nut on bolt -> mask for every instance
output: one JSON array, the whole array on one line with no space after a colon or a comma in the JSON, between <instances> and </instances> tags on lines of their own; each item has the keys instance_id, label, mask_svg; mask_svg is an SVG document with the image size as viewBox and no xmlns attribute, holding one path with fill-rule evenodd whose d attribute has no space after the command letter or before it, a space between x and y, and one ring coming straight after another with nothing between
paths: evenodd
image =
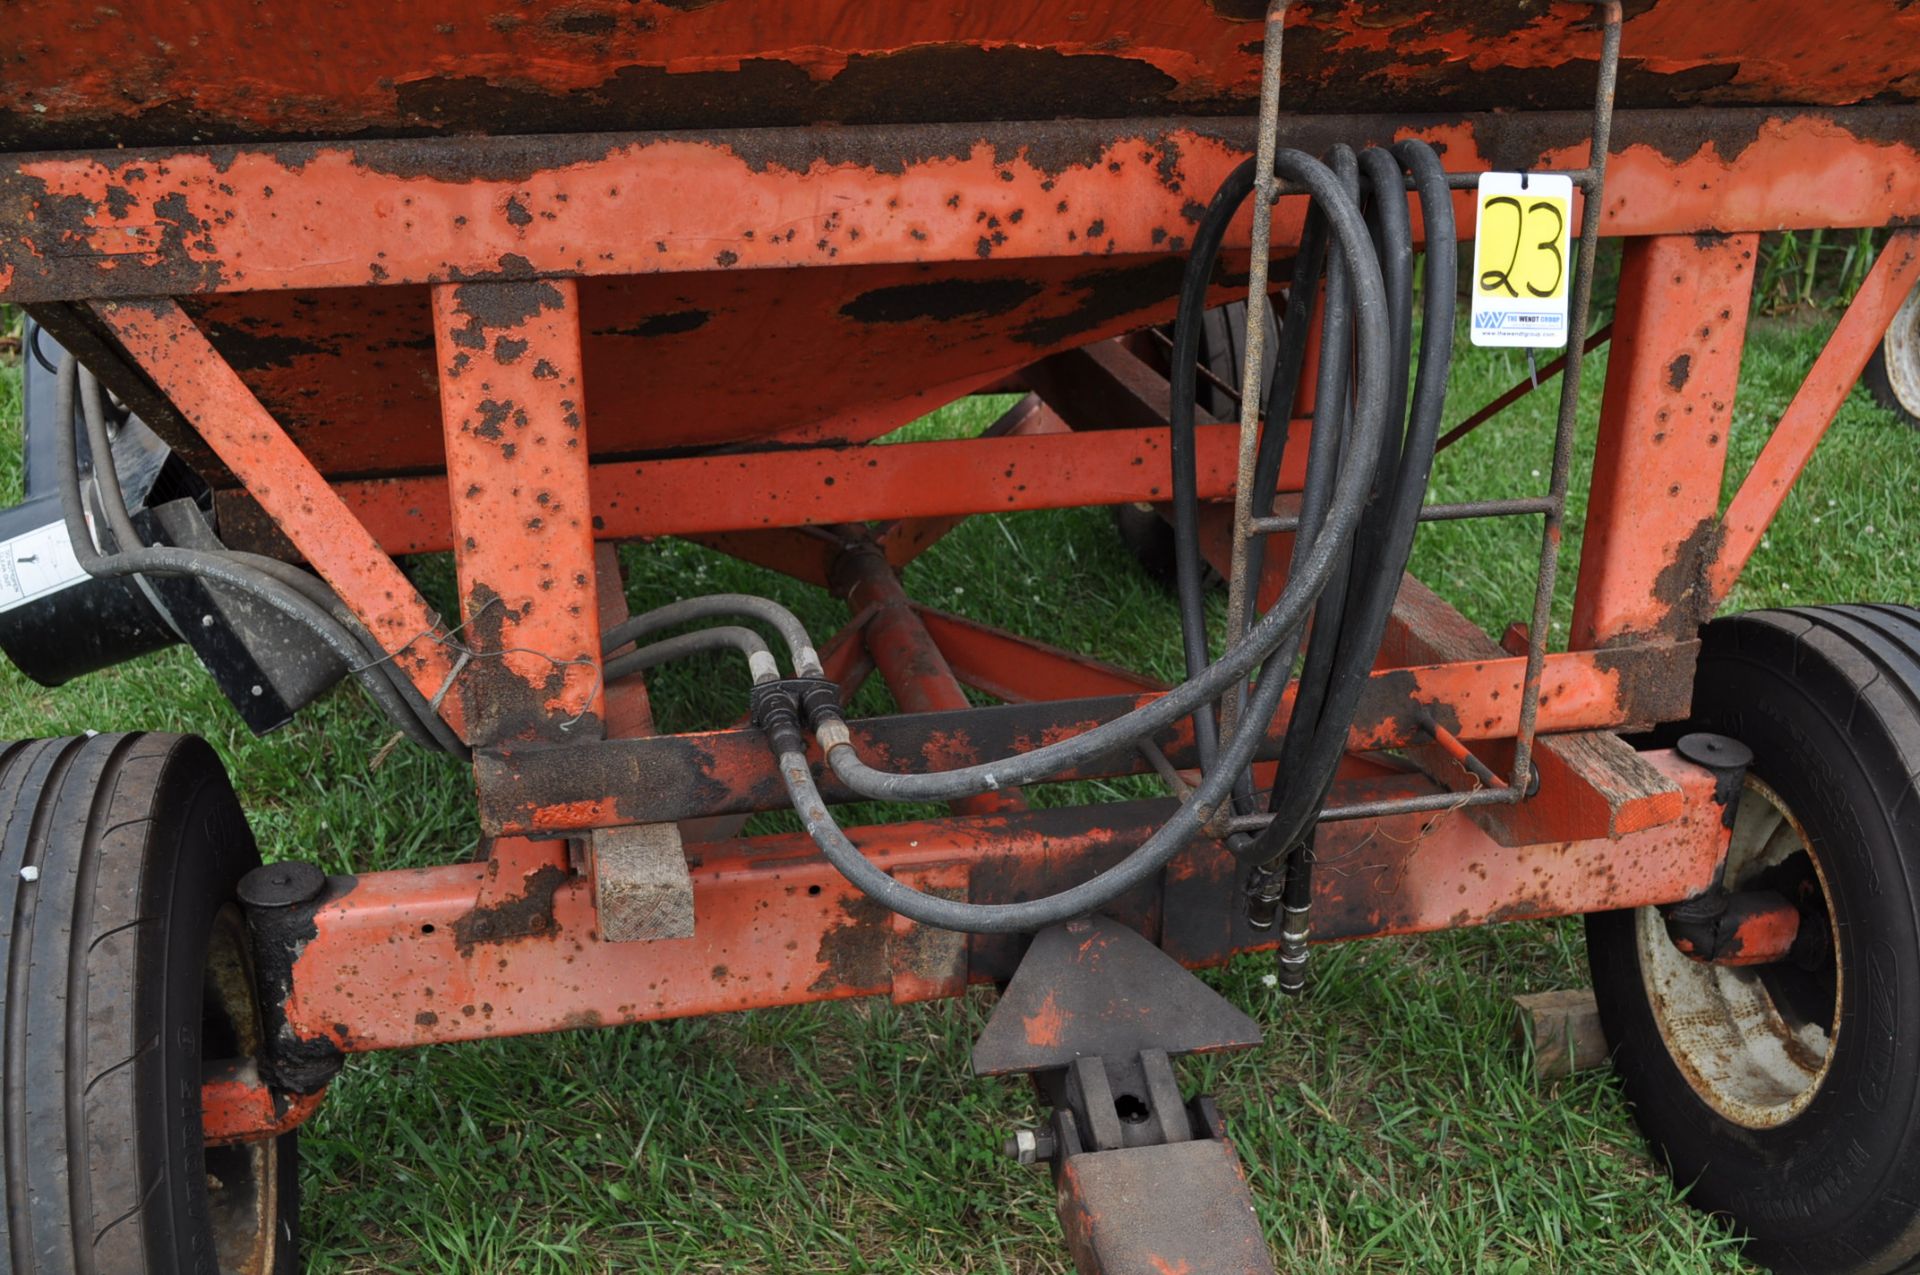
<instances>
[{"instance_id":1,"label":"nut on bolt","mask_svg":"<svg viewBox=\"0 0 1920 1275\"><path fill-rule=\"evenodd\" d=\"M1029 1166L1052 1160L1056 1150L1056 1140L1050 1131L1022 1129L1017 1131L1002 1144L1003 1153L1021 1164Z\"/></svg>"}]
</instances>

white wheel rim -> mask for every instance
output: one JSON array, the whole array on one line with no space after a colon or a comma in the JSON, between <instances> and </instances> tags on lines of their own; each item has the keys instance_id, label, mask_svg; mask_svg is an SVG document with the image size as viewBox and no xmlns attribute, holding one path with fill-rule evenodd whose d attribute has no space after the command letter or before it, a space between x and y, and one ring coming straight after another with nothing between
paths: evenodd
<instances>
[{"instance_id":1,"label":"white wheel rim","mask_svg":"<svg viewBox=\"0 0 1920 1275\"><path fill-rule=\"evenodd\" d=\"M282 1238L279 1227L279 1140L272 1138L208 1150L208 1208L217 1265L224 1275L267 1275L277 1268ZM231 903L217 912L209 947L205 992L239 1036L239 1055L257 1059L263 1051L259 1012L244 919Z\"/></svg>"},{"instance_id":2,"label":"white wheel rim","mask_svg":"<svg viewBox=\"0 0 1920 1275\"><path fill-rule=\"evenodd\" d=\"M1882 341L1882 350L1889 380L1895 399L1909 416L1920 419L1920 286L1906 297Z\"/></svg>"},{"instance_id":3,"label":"white wheel rim","mask_svg":"<svg viewBox=\"0 0 1920 1275\"><path fill-rule=\"evenodd\" d=\"M1698 1096L1724 1118L1750 1129L1774 1128L1794 1119L1811 1103L1827 1073L1839 1028L1844 979L1836 951L1834 1012L1830 1023L1795 1022L1775 1002L1757 968L1708 965L1688 958L1673 945L1659 910L1648 906L1636 914L1636 942L1645 989L1658 1028L1673 1061ZM1754 874L1804 852L1811 861L1832 923L1831 890L1798 822L1771 788L1749 775L1735 814L1725 879L1734 891Z\"/></svg>"}]
</instances>

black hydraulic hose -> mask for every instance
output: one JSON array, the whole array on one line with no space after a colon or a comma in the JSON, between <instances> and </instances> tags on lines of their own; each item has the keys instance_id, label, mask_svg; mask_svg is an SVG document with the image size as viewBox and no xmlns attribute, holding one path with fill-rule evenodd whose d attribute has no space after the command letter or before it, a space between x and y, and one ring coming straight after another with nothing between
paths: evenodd
<instances>
[{"instance_id":1,"label":"black hydraulic hose","mask_svg":"<svg viewBox=\"0 0 1920 1275\"><path fill-rule=\"evenodd\" d=\"M638 639L685 623L729 617L745 617L759 620L778 631L787 647L798 677L824 677L824 671L804 625L791 611L772 600L747 594L722 593L683 599L621 622L603 635L603 651L609 654Z\"/></svg>"},{"instance_id":2,"label":"black hydraulic hose","mask_svg":"<svg viewBox=\"0 0 1920 1275\"><path fill-rule=\"evenodd\" d=\"M756 631L739 626L722 625L677 635L608 659L605 665L605 679L610 682L634 673L702 652L732 649L746 655L752 680L757 683L775 680L779 675L778 668L764 639Z\"/></svg>"},{"instance_id":3,"label":"black hydraulic hose","mask_svg":"<svg viewBox=\"0 0 1920 1275\"><path fill-rule=\"evenodd\" d=\"M1340 632L1340 668L1333 679L1309 753L1291 783L1275 783L1272 822L1255 842L1260 864L1250 885L1256 905L1271 906L1275 884L1287 912L1304 915L1311 898L1311 833L1345 748L1347 731L1385 629L1410 551L1431 469L1451 361L1456 279L1452 201L1439 159L1426 144L1409 140L1394 147L1398 160L1415 178L1428 245L1420 359L1404 446L1392 477L1391 490L1364 575L1357 578L1351 620ZM1403 239L1409 250L1404 256L1410 298L1410 227L1405 225L1403 193L1398 214L1384 212L1384 234ZM1386 167L1376 161L1371 170L1376 203L1390 207ZM1276 865L1284 862L1284 883L1273 881ZM1396 164L1390 188L1402 188Z\"/></svg>"},{"instance_id":4,"label":"black hydraulic hose","mask_svg":"<svg viewBox=\"0 0 1920 1275\"><path fill-rule=\"evenodd\" d=\"M78 387L83 417L93 458L93 480L99 504L119 549L143 548L143 542L131 521L113 456L100 387L95 379L83 366L78 369ZM70 417L61 424L70 428Z\"/></svg>"},{"instance_id":5,"label":"black hydraulic hose","mask_svg":"<svg viewBox=\"0 0 1920 1275\"><path fill-rule=\"evenodd\" d=\"M344 662L393 724L422 746L438 750L444 745L426 730L409 703L396 692L381 668L367 666L367 651L348 629L301 590L231 559L225 554L165 547L141 546L137 536L110 555L97 551L86 524L73 425L78 365L70 355L62 359L56 384L55 451L65 527L77 562L91 577L118 578L145 575L184 575L224 585L246 593L307 626ZM102 416L87 421L99 489L119 495L117 476L113 475L110 447ZM104 514L111 527L116 521L110 512ZM127 519L122 501L120 519Z\"/></svg>"},{"instance_id":6,"label":"black hydraulic hose","mask_svg":"<svg viewBox=\"0 0 1920 1275\"><path fill-rule=\"evenodd\" d=\"M1270 610L1216 662L1149 704L1067 739L1007 758L928 774L893 774L868 768L846 740L843 726L820 730L822 747L836 775L854 792L873 799L904 801L948 801L1006 786L1030 783L1122 748L1131 749L1137 741L1216 700L1267 659L1297 629L1346 550L1373 482L1372 467L1386 429L1387 386L1383 374L1391 354L1385 317L1386 295L1364 220L1333 171L1303 152L1283 150L1276 157L1276 173L1303 185L1329 208L1333 229L1345 247L1344 268L1354 282L1356 325L1361 337L1351 453L1336 478L1323 533L1305 547L1299 566ZM1266 722L1252 728L1263 733Z\"/></svg>"},{"instance_id":7,"label":"black hydraulic hose","mask_svg":"<svg viewBox=\"0 0 1920 1275\"><path fill-rule=\"evenodd\" d=\"M1032 931L1094 911L1154 875L1198 834L1212 811L1227 799L1233 776L1247 767L1264 733L1259 724L1272 719L1289 679L1283 664L1264 673L1251 694L1248 714L1226 743L1217 766L1162 827L1118 863L1086 881L1050 896L1002 904L974 904L927 894L906 885L868 860L838 825L818 791L796 728L789 732L771 731L781 776L791 802L821 853L858 889L892 911L920 923L944 929L976 933L1007 933Z\"/></svg>"},{"instance_id":8,"label":"black hydraulic hose","mask_svg":"<svg viewBox=\"0 0 1920 1275\"><path fill-rule=\"evenodd\" d=\"M1355 535L1352 548L1337 577L1319 599L1276 774L1292 777L1299 775L1321 721L1331 681L1337 670L1336 655L1354 579L1366 579L1368 543L1375 538L1380 496L1380 470L1389 453L1398 454L1397 434L1404 419L1405 367L1400 346L1395 343L1388 376L1391 426L1377 462L1368 511ZM1349 347L1352 315L1339 277L1329 282L1311 447L1339 450L1344 430L1350 379ZM1360 166L1349 148L1336 147L1335 166L1355 198L1359 197ZM1303 493L1300 535L1312 535L1319 516L1312 493ZM1380 199L1369 203L1369 229L1377 250L1382 241L1377 224ZM1397 295L1383 257L1381 266L1391 305ZM1377 184L1378 172L1371 172L1368 179ZM1397 327L1389 315L1390 333Z\"/></svg>"},{"instance_id":9,"label":"black hydraulic hose","mask_svg":"<svg viewBox=\"0 0 1920 1275\"><path fill-rule=\"evenodd\" d=\"M1404 426L1411 323L1411 241L1400 167L1386 153L1371 147L1355 162L1348 151L1341 169L1357 199L1362 169L1371 195L1366 202L1368 223L1390 299L1389 325L1393 351L1390 375L1390 429L1376 464L1372 498L1341 577L1322 596L1315 612L1311 636L1275 775L1288 777L1269 792L1269 810L1298 787L1314 785L1315 760L1334 730L1343 751L1347 725L1328 709L1338 680L1366 675L1367 669L1354 667L1357 654L1370 664L1373 647L1359 653L1346 621L1366 592L1380 587L1374 574L1383 504L1401 453L1399 434ZM1312 842L1318 825L1311 822L1285 853L1284 876L1276 883L1272 866L1258 867L1249 882L1249 921L1258 929L1273 923L1276 901L1287 909L1278 956L1279 989L1292 994L1304 988ZM1314 430L1338 438L1334 425L1345 406L1349 370L1342 345L1348 316L1330 285ZM1244 841L1231 846L1238 854L1259 843ZM1317 813L1323 794L1311 807Z\"/></svg>"},{"instance_id":10,"label":"black hydraulic hose","mask_svg":"<svg viewBox=\"0 0 1920 1275\"><path fill-rule=\"evenodd\" d=\"M297 567L265 556L229 550L221 555L233 565L266 575L301 594L341 625L361 647L361 657L347 665L350 672L364 667L378 671L408 710L405 716L396 718L393 723L424 746L461 756L465 746L384 651L325 582ZM148 548L131 519L112 453L100 385L88 370L78 368L78 391L82 416L94 458L93 477L101 509L118 548Z\"/></svg>"},{"instance_id":11,"label":"black hydraulic hose","mask_svg":"<svg viewBox=\"0 0 1920 1275\"><path fill-rule=\"evenodd\" d=\"M1195 428L1199 342L1207 295L1228 226L1255 187L1256 164L1251 158L1235 168L1217 190L1195 230L1190 258L1183 276L1175 320L1169 377L1169 418L1176 591L1187 677L1198 677L1211 661L1205 621L1204 581L1198 537L1197 458ZM1202 772L1214 768L1218 751L1218 722L1211 703L1201 705L1192 715L1196 751Z\"/></svg>"},{"instance_id":12,"label":"black hydraulic hose","mask_svg":"<svg viewBox=\"0 0 1920 1275\"><path fill-rule=\"evenodd\" d=\"M361 665L384 676L396 695L406 703L413 719L432 739L432 747L457 757L468 758L470 751L408 677L327 583L305 569L262 555L230 550L223 555L240 565L251 567L298 591L340 624L366 651ZM403 722L394 724L412 736ZM349 666L348 673L357 671Z\"/></svg>"},{"instance_id":13,"label":"black hydraulic hose","mask_svg":"<svg viewBox=\"0 0 1920 1275\"><path fill-rule=\"evenodd\" d=\"M1187 677L1197 677L1210 661L1204 610L1204 574L1198 540L1197 454L1195 424L1199 335L1206 307L1207 292L1227 228L1254 188L1252 160L1230 173L1202 217L1179 298L1169 378L1170 455L1174 517L1176 585ZM1253 516L1267 515L1287 439L1288 419L1303 364L1311 317L1326 252L1327 229L1324 213L1313 203L1295 261L1277 355L1276 374L1263 405L1265 425L1258 445ZM1202 772L1216 764L1217 723L1211 703L1193 714L1196 749ZM1336 464L1310 465L1308 485L1323 504ZM1251 772L1235 777L1234 805L1241 814L1252 808ZM1247 579L1258 581L1263 567L1264 539L1256 537L1248 547ZM1341 174L1340 146L1333 157L1336 176ZM1225 639L1230 646L1243 635L1229 632ZM1288 646L1285 661L1290 665L1295 648ZM1278 419L1272 414L1275 401L1282 405Z\"/></svg>"},{"instance_id":14,"label":"black hydraulic hose","mask_svg":"<svg viewBox=\"0 0 1920 1275\"><path fill-rule=\"evenodd\" d=\"M1282 326L1276 373L1261 413L1265 422L1256 453L1252 513L1257 518L1271 515L1281 467L1290 438L1291 418L1305 361L1306 350L1326 263L1327 241L1325 215L1319 208L1310 206L1297 250ZM1254 537L1247 547L1246 560L1247 579L1256 588L1265 568L1266 537ZM1193 570L1199 572L1196 552Z\"/></svg>"},{"instance_id":15,"label":"black hydraulic hose","mask_svg":"<svg viewBox=\"0 0 1920 1275\"><path fill-rule=\"evenodd\" d=\"M394 695L378 699L394 724L418 744L464 758L469 754L463 743L325 582L297 567L264 556L228 550L219 555L233 565L263 574L298 592L335 621L363 649L360 658L347 664L349 673L370 670L385 680ZM117 545L122 548L147 548L129 514L112 453L100 385L82 366L77 373L80 405L94 463L93 469L96 491ZM394 713L394 697L405 706L405 714Z\"/></svg>"},{"instance_id":16,"label":"black hydraulic hose","mask_svg":"<svg viewBox=\"0 0 1920 1275\"><path fill-rule=\"evenodd\" d=\"M1308 473L1336 469L1341 463L1346 432L1351 423L1350 408L1353 290L1345 266L1345 249L1337 242L1329 246L1333 267L1327 282L1307 465ZM1310 624L1288 651L1289 669L1302 641L1309 643L1291 714L1293 722L1317 718L1326 643L1308 638L1337 630L1351 571L1352 542L1343 551L1327 584L1316 601ZM1299 522L1294 541L1296 563L1301 545L1317 539L1326 514L1325 489L1308 482L1300 495ZM1350 147L1335 144L1326 161L1356 205L1359 198L1358 167ZM1291 726L1283 741L1277 775L1293 774L1299 743ZM1250 772L1240 777L1235 791L1248 794L1235 811L1244 814L1252 809ZM1266 487L1259 488L1256 501L1271 510L1272 486L1277 485L1277 456L1275 474ZM1227 843L1237 853L1246 853L1253 843L1244 833ZM1393 416L1388 416L1390 427L1380 447L1391 445ZM1354 535L1355 542L1366 533L1365 514ZM1254 539L1264 550L1264 536Z\"/></svg>"},{"instance_id":17,"label":"black hydraulic hose","mask_svg":"<svg viewBox=\"0 0 1920 1275\"><path fill-rule=\"evenodd\" d=\"M1204 609L1204 572L1198 538L1197 453L1195 417L1199 339L1209 287L1227 227L1254 189L1253 160L1235 168L1216 193L1198 227L1178 302L1169 377L1170 454L1177 596L1187 677L1199 676L1210 661ZM1296 255L1276 360L1276 374L1263 405L1264 428L1258 444L1253 516L1268 515L1287 439L1288 419L1303 365L1313 308L1326 255L1326 215L1313 203ZM1217 721L1211 704L1193 714L1196 750L1202 772L1216 764ZM1256 537L1248 547L1248 580L1259 580L1263 566L1264 539ZM1234 804L1243 812L1250 807L1251 774L1237 779ZM1333 466L1309 466L1310 484L1323 502L1328 482L1310 481L1333 473ZM1331 157L1336 174L1340 174L1339 146ZM1241 637L1238 633L1226 635L1229 645Z\"/></svg>"}]
</instances>

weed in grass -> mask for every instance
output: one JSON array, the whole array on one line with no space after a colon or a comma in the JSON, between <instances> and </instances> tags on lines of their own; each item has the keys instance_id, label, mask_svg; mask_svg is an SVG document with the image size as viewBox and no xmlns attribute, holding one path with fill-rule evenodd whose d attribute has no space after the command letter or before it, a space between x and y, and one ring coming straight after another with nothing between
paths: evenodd
<instances>
[{"instance_id":1,"label":"weed in grass","mask_svg":"<svg viewBox=\"0 0 1920 1275\"><path fill-rule=\"evenodd\" d=\"M997 1157L1002 1133L1037 1116L1024 1085L972 1080L965 1059L992 1001L982 992L932 1005L838 1004L356 1058L302 1137L305 1230L311 1270L326 1272L868 1271L1065 1273L1047 1180ZM1509 1039L1509 996L1585 981L1578 925L1569 921L1321 949L1307 999L1283 1002L1263 982L1267 961L1248 959L1204 977L1261 1019L1268 1041L1249 1055L1192 1060L1187 1078L1219 1095L1254 1181L1263 1224L1290 1271L1729 1272L1744 1270L1733 1240L1692 1211L1645 1157L1616 1086L1604 1071L1541 1086ZM478 839L468 780L457 765L404 748L372 764L387 735L354 691L339 690L267 740L249 737L189 657L174 650L50 691L0 667L0 735L47 735L89 729L187 729L207 736L226 760L268 854L313 858L334 872L423 864L467 856ZM1181 669L1174 607L1119 546L1103 509L982 517L962 525L906 572L909 592L934 604L1173 680ZM1915 600L1920 439L1855 394L1739 586L1737 606L1863 598ZM1532 520L1427 525L1416 542L1415 569L1494 633L1528 610L1539 524ZM1553 394L1536 394L1441 457L1434 499L1539 493L1549 465ZM843 606L819 592L681 541L626 548L634 607L724 588L766 593L790 604L821 635L844 620ZM1731 441L1734 478L1745 469L1824 337L1821 327L1766 323L1753 331ZM650 688L665 729L713 726L743 711L742 688L719 660L661 669ZM1453 421L1526 373L1521 357L1463 349L1448 406ZM1567 617L1603 355L1589 365L1568 557L1554 615ZM0 488L17 481L17 367L0 376ZM975 433L1001 404L972 400L904 431L913 438ZM1038 788L1045 803L1140 794L1150 781ZM430 594L450 587L444 561L413 568ZM856 709L887 711L884 688L868 686Z\"/></svg>"}]
</instances>

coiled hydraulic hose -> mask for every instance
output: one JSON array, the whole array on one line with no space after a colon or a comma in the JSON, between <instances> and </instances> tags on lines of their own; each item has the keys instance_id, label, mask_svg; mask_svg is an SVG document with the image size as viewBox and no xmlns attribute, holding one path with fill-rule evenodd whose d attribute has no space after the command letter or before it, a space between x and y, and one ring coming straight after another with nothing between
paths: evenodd
<instances>
[{"instance_id":1,"label":"coiled hydraulic hose","mask_svg":"<svg viewBox=\"0 0 1920 1275\"><path fill-rule=\"evenodd\" d=\"M838 827L818 794L795 730L769 730L789 794L821 851L859 888L909 919L944 928L982 932L1033 930L1096 909L1161 868L1218 809L1262 742L1286 686L1302 623L1346 558L1375 481L1375 466L1388 428L1392 350L1387 293L1370 231L1347 182L1322 163L1296 150L1277 154L1274 171L1308 190L1336 245L1334 274L1350 289L1352 325L1358 344L1346 435L1338 449L1323 443L1310 466L1309 482L1326 512L1316 532L1296 539L1294 570L1275 605L1221 655L1162 698L1082 734L1018 756L930 774L904 775L875 771L859 759L836 712L817 713L815 731L837 777L860 795L893 800L949 800L1002 786L1032 782L1133 743L1241 688L1256 666L1261 668L1249 706L1195 793L1161 829L1114 867L1077 886L1044 898L992 905L948 901L914 891L868 863ZM1204 296L1228 219L1254 183L1251 160L1235 170L1203 220L1182 292L1182 328L1196 325L1200 315L1184 302Z\"/></svg>"},{"instance_id":2,"label":"coiled hydraulic hose","mask_svg":"<svg viewBox=\"0 0 1920 1275\"><path fill-rule=\"evenodd\" d=\"M1411 549L1432 465L1451 362L1456 281L1452 203L1442 166L1429 146L1405 141L1394 149L1398 162L1379 149L1366 152L1362 163L1371 192L1370 213L1393 306L1394 384L1404 400L1412 346L1412 237L1401 165L1415 178L1427 241L1448 248L1427 254L1420 359L1404 436L1382 451L1375 515L1355 543L1347 596L1337 624L1323 630L1316 615L1314 638L1288 727L1270 803L1271 820L1251 849L1258 863L1248 883L1250 920L1257 926L1271 925L1276 903L1285 909L1279 975L1283 990L1298 991L1303 980L1310 910L1313 833L1345 748L1353 717L1379 648Z\"/></svg>"},{"instance_id":3,"label":"coiled hydraulic hose","mask_svg":"<svg viewBox=\"0 0 1920 1275\"><path fill-rule=\"evenodd\" d=\"M1117 750L1132 748L1139 740L1218 699L1274 654L1298 629L1341 560L1371 493L1373 463L1385 435L1388 388L1384 374L1391 355L1384 288L1366 224L1356 203L1329 168L1302 152L1283 149L1276 157L1276 172L1306 187L1327 212L1335 234L1344 245L1343 266L1354 287L1356 326L1360 339L1352 433L1346 459L1336 476L1316 475L1313 481L1333 487L1323 534L1304 544L1297 570L1269 611L1216 662L1158 699L1075 736L1012 757L933 773L901 774L878 771L866 765L832 722L820 730L820 743L836 776L853 791L868 798L899 801L948 801L1002 787L1033 782ZM1245 162L1227 181L1252 185L1251 161ZM1204 265L1197 256L1189 261L1189 272Z\"/></svg>"}]
</instances>

